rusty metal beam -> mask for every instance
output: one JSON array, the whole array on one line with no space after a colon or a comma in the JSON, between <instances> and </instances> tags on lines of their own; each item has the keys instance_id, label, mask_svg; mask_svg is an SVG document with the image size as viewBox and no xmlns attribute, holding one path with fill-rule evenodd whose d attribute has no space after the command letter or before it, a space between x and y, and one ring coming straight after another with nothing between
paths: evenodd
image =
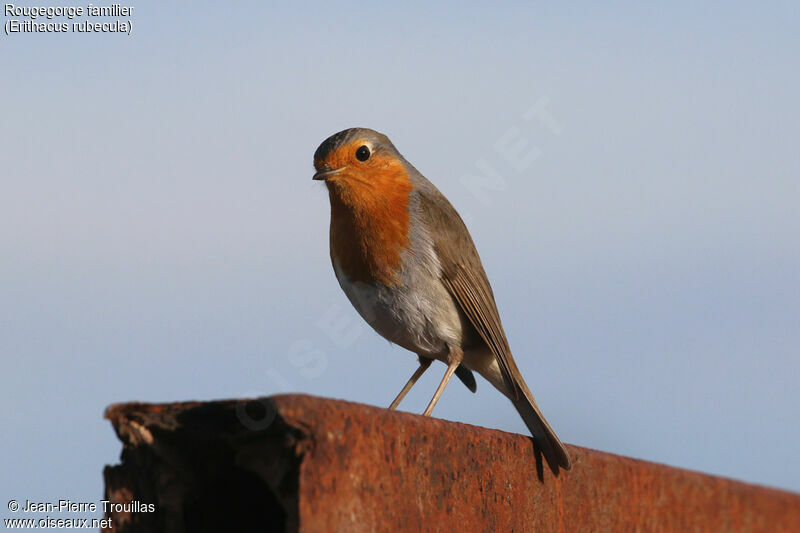
<instances>
[{"instance_id":1,"label":"rusty metal beam","mask_svg":"<svg viewBox=\"0 0 800 533\"><path fill-rule=\"evenodd\" d=\"M319 532L412 531L737 531L800 532L800 495L569 445L574 467L556 477L536 463L529 437L346 402L292 394L253 400L165 404L120 404L109 407L106 414L124 445L121 465L105 468L106 496L113 502L155 503L155 513L129 512L111 513L115 533L142 531L198 531L245 530Z\"/></svg>"}]
</instances>

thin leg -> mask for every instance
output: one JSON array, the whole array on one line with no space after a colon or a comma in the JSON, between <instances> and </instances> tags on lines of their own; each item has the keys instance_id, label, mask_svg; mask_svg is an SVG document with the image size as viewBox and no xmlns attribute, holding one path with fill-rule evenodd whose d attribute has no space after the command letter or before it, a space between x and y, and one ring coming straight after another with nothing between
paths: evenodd
<instances>
[{"instance_id":1,"label":"thin leg","mask_svg":"<svg viewBox=\"0 0 800 533\"><path fill-rule=\"evenodd\" d=\"M393 411L397 407L415 383L429 367L432 361L431 359L419 357L419 360L420 366L419 366L395 399L391 404L388 409Z\"/></svg>"},{"instance_id":2,"label":"thin leg","mask_svg":"<svg viewBox=\"0 0 800 533\"><path fill-rule=\"evenodd\" d=\"M422 416L430 416L436 403L443 392L449 380L460 364L460 360L454 360L449 363L449 364L445 374L434 395Z\"/></svg>"}]
</instances>

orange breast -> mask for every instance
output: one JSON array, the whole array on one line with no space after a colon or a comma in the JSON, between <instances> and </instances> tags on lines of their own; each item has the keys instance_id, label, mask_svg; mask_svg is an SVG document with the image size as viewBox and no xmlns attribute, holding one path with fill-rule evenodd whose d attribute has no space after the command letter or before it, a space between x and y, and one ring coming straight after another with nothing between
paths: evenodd
<instances>
[{"instance_id":1,"label":"orange breast","mask_svg":"<svg viewBox=\"0 0 800 533\"><path fill-rule=\"evenodd\" d=\"M334 181L327 183L331 202L330 248L332 261L338 262L341 270L352 281L371 283L376 281L390 286L397 282L397 275L401 267L402 253L408 246L409 215L408 211L409 197L412 187L405 169L400 161L391 160L377 169L373 169L368 173L345 173Z\"/></svg>"}]
</instances>

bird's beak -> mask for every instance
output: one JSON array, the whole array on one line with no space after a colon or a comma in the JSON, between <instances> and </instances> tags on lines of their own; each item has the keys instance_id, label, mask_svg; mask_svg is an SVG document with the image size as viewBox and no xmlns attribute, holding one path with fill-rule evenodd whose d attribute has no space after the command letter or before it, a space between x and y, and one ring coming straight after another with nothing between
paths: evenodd
<instances>
[{"instance_id":1,"label":"bird's beak","mask_svg":"<svg viewBox=\"0 0 800 533\"><path fill-rule=\"evenodd\" d=\"M314 180L326 180L339 172L344 169L344 167L336 169L328 170L322 170L315 173L312 178Z\"/></svg>"}]
</instances>

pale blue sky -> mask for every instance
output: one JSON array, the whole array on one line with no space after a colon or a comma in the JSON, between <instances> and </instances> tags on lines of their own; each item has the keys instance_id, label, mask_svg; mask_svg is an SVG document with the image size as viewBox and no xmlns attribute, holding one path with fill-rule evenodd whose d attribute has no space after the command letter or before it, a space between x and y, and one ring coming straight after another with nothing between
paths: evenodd
<instances>
[{"instance_id":1,"label":"pale blue sky","mask_svg":"<svg viewBox=\"0 0 800 533\"><path fill-rule=\"evenodd\" d=\"M798 378L800 374L800 68L797 3L577 3L571 7L463 5L392 7L344 3L295 5L136 2L133 35L0 35L2 117L0 193L0 384L3 499L100 499L102 465L117 462L120 445L101 412L110 402L209 399L295 391L386 406L416 366L414 355L389 345L361 323L337 285L327 256L328 200L323 186L311 180L313 150L330 134L350 126L367 126L388 134L402 153L444 192L467 220L493 286L515 358L549 420L565 442L800 491ZM525 433L514 407L481 380L475 396L454 382L434 411L438 417ZM445 368L437 364L414 389L401 408L422 412ZM496 149L505 136L523 139L538 157L517 168ZM556 123L525 119L534 105L542 105ZM473 181L488 164L498 176Z\"/></svg>"}]
</instances>

